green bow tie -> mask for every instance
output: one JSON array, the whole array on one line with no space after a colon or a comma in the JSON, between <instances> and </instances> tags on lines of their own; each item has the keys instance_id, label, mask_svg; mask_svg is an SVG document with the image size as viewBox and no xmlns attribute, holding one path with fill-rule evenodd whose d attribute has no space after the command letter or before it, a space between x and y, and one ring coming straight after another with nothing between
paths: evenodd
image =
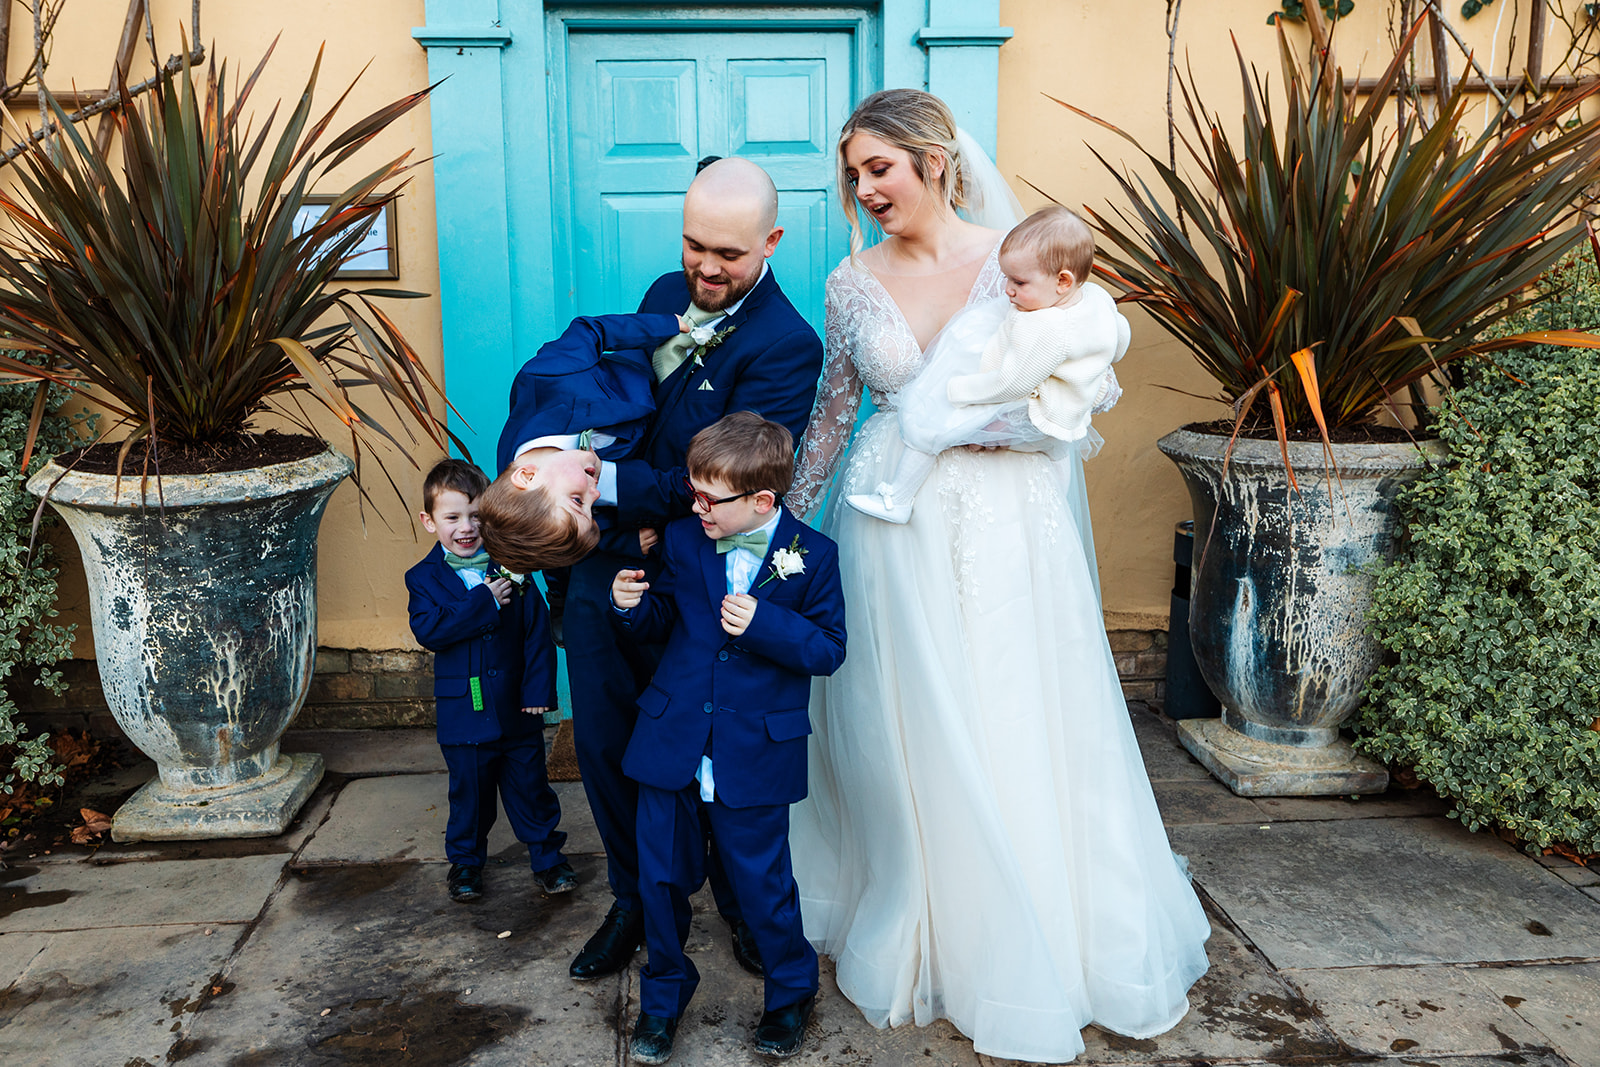
<instances>
[{"instance_id":1,"label":"green bow tie","mask_svg":"<svg viewBox=\"0 0 1600 1067\"><path fill-rule=\"evenodd\" d=\"M759 556L764 556L769 540L769 535L767 531L762 530L749 533L736 534L717 539L716 544L716 550L719 555L724 554L736 548L742 548Z\"/></svg>"},{"instance_id":2,"label":"green bow tie","mask_svg":"<svg viewBox=\"0 0 1600 1067\"><path fill-rule=\"evenodd\" d=\"M444 551L445 562L454 572L468 569L486 571L490 561L489 552L481 548L477 553L469 557L460 556L448 550Z\"/></svg>"}]
</instances>

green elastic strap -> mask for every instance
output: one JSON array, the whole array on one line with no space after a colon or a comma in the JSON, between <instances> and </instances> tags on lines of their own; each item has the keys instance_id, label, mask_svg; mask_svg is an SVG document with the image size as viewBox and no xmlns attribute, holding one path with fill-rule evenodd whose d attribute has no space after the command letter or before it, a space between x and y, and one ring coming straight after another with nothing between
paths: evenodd
<instances>
[{"instance_id":1,"label":"green elastic strap","mask_svg":"<svg viewBox=\"0 0 1600 1067\"><path fill-rule=\"evenodd\" d=\"M484 704L480 677L472 677L470 681L473 711L484 711Z\"/></svg>"}]
</instances>

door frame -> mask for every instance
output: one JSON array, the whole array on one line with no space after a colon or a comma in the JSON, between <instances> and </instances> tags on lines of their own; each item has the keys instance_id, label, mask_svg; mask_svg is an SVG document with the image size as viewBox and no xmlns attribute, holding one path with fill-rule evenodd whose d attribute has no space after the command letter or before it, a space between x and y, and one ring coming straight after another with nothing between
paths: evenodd
<instances>
[{"instance_id":1,"label":"door frame","mask_svg":"<svg viewBox=\"0 0 1600 1067\"><path fill-rule=\"evenodd\" d=\"M573 230L569 117L560 92L567 85L570 35L575 31L610 31L620 33L683 30L701 32L830 31L850 34L848 108L865 95L861 86L880 84L875 69L878 58L876 5L840 3L836 8L814 9L807 13L769 10L754 16L682 5L656 7L649 9L596 10L592 3L550 3L547 9L547 68L552 89L550 105L550 199L552 211L553 248L575 253ZM574 294L555 292L551 311L558 322L565 322L579 311ZM576 263L557 263L552 257L551 269L558 280L579 267Z\"/></svg>"},{"instance_id":2,"label":"door frame","mask_svg":"<svg viewBox=\"0 0 1600 1067\"><path fill-rule=\"evenodd\" d=\"M998 0L845 0L740 5L687 3L648 9L607 0L426 0L426 24L411 33L428 55L430 81L440 83L430 98L445 391L461 417L451 416L452 426L480 463L493 454L511 380L519 366L564 325L571 299L542 300L537 307L513 307L513 293L554 287L556 242L556 172L553 46L575 27L852 29L855 34L854 99L884 87L923 87L949 101L960 122L992 155L995 149L999 48L1013 31L999 25Z\"/></svg>"}]
</instances>

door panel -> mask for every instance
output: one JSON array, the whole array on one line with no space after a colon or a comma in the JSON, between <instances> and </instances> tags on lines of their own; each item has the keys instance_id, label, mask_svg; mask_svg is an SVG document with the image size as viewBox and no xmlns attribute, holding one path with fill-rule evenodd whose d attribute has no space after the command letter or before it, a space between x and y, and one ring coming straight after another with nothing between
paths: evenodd
<instances>
[{"instance_id":1,"label":"door panel","mask_svg":"<svg viewBox=\"0 0 1600 1067\"><path fill-rule=\"evenodd\" d=\"M652 279L679 266L682 196L702 156L738 154L761 164L778 184L783 237L771 263L787 295L820 332L822 325L822 286L828 272L848 248L847 225L833 204L832 140L852 106L851 35L844 31L723 32L679 30L646 33L576 28L568 36L564 91L568 136L565 200L555 211L571 220L567 248L558 250L557 262L569 275L557 280L557 293L572 293L570 315L632 311Z\"/></svg>"}]
</instances>

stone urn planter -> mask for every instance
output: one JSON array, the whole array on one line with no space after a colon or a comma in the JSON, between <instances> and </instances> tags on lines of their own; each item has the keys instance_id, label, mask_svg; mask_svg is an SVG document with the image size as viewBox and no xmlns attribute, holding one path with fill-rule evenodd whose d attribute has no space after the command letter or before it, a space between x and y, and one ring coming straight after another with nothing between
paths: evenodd
<instances>
[{"instance_id":1,"label":"stone urn planter","mask_svg":"<svg viewBox=\"0 0 1600 1067\"><path fill-rule=\"evenodd\" d=\"M1236 794L1248 796L1325 795L1381 792L1389 780L1384 767L1355 753L1338 731L1359 707L1363 687L1379 661L1380 649L1366 631L1372 581L1367 565L1393 556L1398 528L1393 502L1396 491L1446 451L1440 443L1333 445L1338 478L1329 473L1321 444L1291 443L1288 447L1300 492L1291 491L1278 442L1238 439L1223 481L1228 437L1179 429L1157 444L1183 473L1194 507L1195 539L1189 637L1203 678L1222 704L1222 718L1183 720L1178 731L1185 747Z\"/></svg>"},{"instance_id":2,"label":"stone urn planter","mask_svg":"<svg viewBox=\"0 0 1600 1067\"><path fill-rule=\"evenodd\" d=\"M123 476L119 492L113 475L67 472L52 462L28 481L28 491L48 499L65 520L80 547L87 581L97 664L107 702L122 731L158 765L159 776L140 788L113 816L112 838L119 841L271 836L281 833L324 774L320 754L280 755L278 741L307 696L316 650L316 536L329 496L354 467L347 457L330 449L309 458L241 471L162 477L160 503L153 478L143 499L138 473Z\"/></svg>"}]
</instances>

